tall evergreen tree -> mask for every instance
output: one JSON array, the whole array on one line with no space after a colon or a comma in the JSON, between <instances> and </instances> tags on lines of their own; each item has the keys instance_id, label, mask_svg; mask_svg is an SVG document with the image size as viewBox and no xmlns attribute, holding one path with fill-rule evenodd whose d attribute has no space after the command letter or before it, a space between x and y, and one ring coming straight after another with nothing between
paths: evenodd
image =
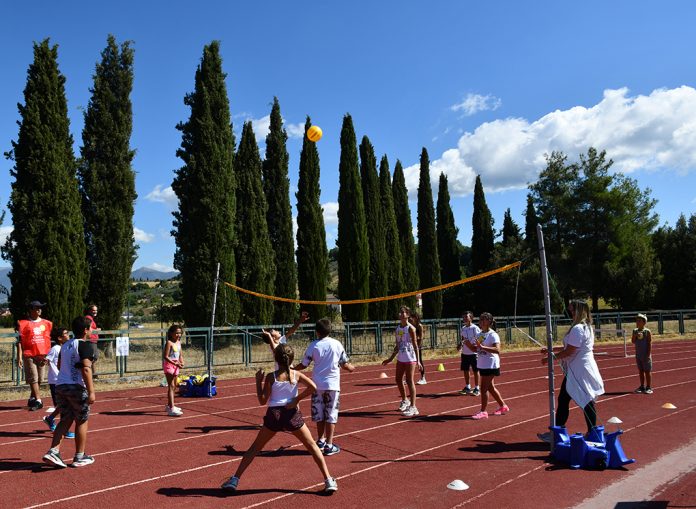
<instances>
[{"instance_id":1,"label":"tall evergreen tree","mask_svg":"<svg viewBox=\"0 0 696 509\"><path fill-rule=\"evenodd\" d=\"M289 193L288 163L289 158L286 146L287 135L283 125L278 99L274 98L270 119L270 131L266 138L266 156L263 162L263 184L268 207L267 218L268 231L276 269L276 273L274 285L275 295L288 298L295 298L297 287L297 272L294 256L294 246L292 216ZM296 305L275 301L273 319L274 323L289 323L294 320L296 313Z\"/></svg>"},{"instance_id":2,"label":"tall evergreen tree","mask_svg":"<svg viewBox=\"0 0 696 509\"><path fill-rule=\"evenodd\" d=\"M510 207L504 213L504 217L502 233L502 244L507 247L514 243L520 242L521 238L520 230L519 228L512 218Z\"/></svg>"},{"instance_id":3,"label":"tall evergreen tree","mask_svg":"<svg viewBox=\"0 0 696 509\"><path fill-rule=\"evenodd\" d=\"M654 304L659 309L690 309L696 306L696 293L692 290L696 285L696 215L692 214L688 220L682 213L673 227L665 226L658 229L652 240L652 245L661 265L662 278L659 282ZM645 279L641 272L638 278L634 273L634 278L641 282ZM636 240L641 244L645 243L646 238ZM637 244L635 249L641 249Z\"/></svg>"},{"instance_id":4,"label":"tall evergreen tree","mask_svg":"<svg viewBox=\"0 0 696 509\"><path fill-rule=\"evenodd\" d=\"M448 180L445 174L441 172L440 177L437 204L437 240L440 268L441 281L447 283L459 280L462 276L459 261L459 244L457 240L458 230L455 225L454 216L450 204L450 196L448 188ZM457 317L462 310L461 286L447 289L443 295L443 306L442 316L447 317Z\"/></svg>"},{"instance_id":5,"label":"tall evergreen tree","mask_svg":"<svg viewBox=\"0 0 696 509\"><path fill-rule=\"evenodd\" d=\"M435 218L435 213L430 179L429 158L427 150L423 147L420 158L420 171L419 176L417 225L418 237L418 269L420 285L423 289L441 284L441 277ZM442 291L428 293L423 295L423 316L427 318L440 318L442 313Z\"/></svg>"},{"instance_id":6,"label":"tall evergreen tree","mask_svg":"<svg viewBox=\"0 0 696 509\"><path fill-rule=\"evenodd\" d=\"M533 201L532 195L528 193L527 196L527 204L525 212L525 242L528 249L534 251L538 248L538 241L536 229L537 229L538 221Z\"/></svg>"},{"instance_id":7,"label":"tall evergreen tree","mask_svg":"<svg viewBox=\"0 0 696 509\"><path fill-rule=\"evenodd\" d=\"M264 294L274 294L275 268L273 250L274 246L270 241L266 220L267 206L263 189L261 161L251 121L244 124L240 142L235 161L235 166L237 181L237 191L236 236L237 240L236 257L237 281L239 286ZM240 322L246 324L268 324L273 316L273 302L243 293L240 297Z\"/></svg>"},{"instance_id":8,"label":"tall evergreen tree","mask_svg":"<svg viewBox=\"0 0 696 509\"><path fill-rule=\"evenodd\" d=\"M326 243L326 235L322 208L320 204L320 163L316 144L304 136L302 149L300 157L297 199L297 246L298 286L300 299L320 301L326 300L326 288L328 273L328 253ZM307 311L311 317L317 319L326 315L326 305L302 305L302 309ZM305 134L311 126L311 119L307 117L305 125Z\"/></svg>"},{"instance_id":9,"label":"tall evergreen tree","mask_svg":"<svg viewBox=\"0 0 696 509\"><path fill-rule=\"evenodd\" d=\"M475 183L472 222L472 233L471 274L475 275L489 270L492 266L494 246L494 233L493 226L494 222L490 211L487 205L480 175L477 175ZM471 283L471 290L474 296L474 301L477 309L482 311L489 310L492 303L490 298L493 294L491 287L492 283L490 279L486 279Z\"/></svg>"},{"instance_id":10,"label":"tall evergreen tree","mask_svg":"<svg viewBox=\"0 0 696 509\"><path fill-rule=\"evenodd\" d=\"M381 158L379 171L381 206L384 227L387 285L389 295L396 295L403 292L403 281L402 276L403 266L398 228L397 227L392 191L392 187L387 156ZM402 304L402 299L387 300L387 318L394 318L398 316L399 309Z\"/></svg>"},{"instance_id":11,"label":"tall evergreen tree","mask_svg":"<svg viewBox=\"0 0 696 509\"><path fill-rule=\"evenodd\" d=\"M416 262L414 236L410 209L408 199L408 191L405 184L405 178L401 162L398 159L395 166L392 184L392 190L394 205L394 211L398 230L402 264L402 279L404 292L416 291L419 287L419 280ZM416 309L416 296L404 299L404 304L412 309Z\"/></svg>"},{"instance_id":12,"label":"tall evergreen tree","mask_svg":"<svg viewBox=\"0 0 696 509\"><path fill-rule=\"evenodd\" d=\"M382 297L386 295L388 290L388 282L386 270L386 259L385 232L380 195L379 179L377 171L374 149L367 136L364 136L359 147L360 157L360 171L363 194L365 215L371 219L367 223L367 232L369 248L370 268L369 282L370 290L370 297ZM387 301L382 301L369 304L368 315L370 320L381 321L387 319Z\"/></svg>"},{"instance_id":13,"label":"tall evergreen tree","mask_svg":"<svg viewBox=\"0 0 696 509\"><path fill-rule=\"evenodd\" d=\"M129 147L132 130L132 108L130 97L133 81L133 50L127 41L119 48L113 36L109 35L106 48L102 51L101 60L96 66L91 98L84 116L85 122L82 135L83 143L78 173L80 185L89 271L89 288L87 301L99 304L99 324L102 329L115 329L119 327L129 286L132 266L136 256L136 248L133 236L134 203L137 197L135 186L135 174L131 165L135 152Z\"/></svg>"},{"instance_id":14,"label":"tall evergreen tree","mask_svg":"<svg viewBox=\"0 0 696 509\"><path fill-rule=\"evenodd\" d=\"M220 280L232 283L236 282L235 257L235 237L236 185L233 165L235 144L230 115L229 103L218 41L204 47L202 60L196 71L194 92L186 95L184 103L192 109L188 120L177 125L182 134L181 148L177 150L177 155L185 164L177 170L172 187L178 198L180 208L174 212L173 235L177 246L173 264L181 273L182 313L187 326L209 326L210 322L216 265L220 262ZM236 321L240 309L236 292L219 292L217 304L220 312L216 313L216 325Z\"/></svg>"},{"instance_id":15,"label":"tall evergreen tree","mask_svg":"<svg viewBox=\"0 0 696 509\"><path fill-rule=\"evenodd\" d=\"M73 139L70 133L65 92L65 77L59 72L57 45L51 46L48 39L33 46L34 60L28 69L23 104L18 105L20 117L18 137L5 157L15 162L9 174L14 178L8 208L12 216L13 228L3 248L3 257L10 262L12 269L9 276L12 288L10 303L11 312L17 320L25 315L27 303L32 300L40 300L48 303L45 316L58 324L66 324L81 313L88 283L85 243L77 176L77 164L73 151Z\"/></svg>"},{"instance_id":16,"label":"tall evergreen tree","mask_svg":"<svg viewBox=\"0 0 696 509\"><path fill-rule=\"evenodd\" d=\"M369 297L369 250L363 196L359 173L357 143L351 115L345 114L341 132L341 150L339 167L338 228L337 246L338 250L339 296L341 300L363 299ZM342 307L344 321L366 321L368 317L368 306L364 304L357 304Z\"/></svg>"}]
</instances>

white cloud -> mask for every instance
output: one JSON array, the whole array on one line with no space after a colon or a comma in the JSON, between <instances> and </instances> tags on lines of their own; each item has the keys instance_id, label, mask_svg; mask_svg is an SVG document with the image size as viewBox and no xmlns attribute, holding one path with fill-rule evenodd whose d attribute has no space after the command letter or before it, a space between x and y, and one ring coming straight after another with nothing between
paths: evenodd
<instances>
[{"instance_id":1,"label":"white cloud","mask_svg":"<svg viewBox=\"0 0 696 509\"><path fill-rule=\"evenodd\" d=\"M270 114L258 119L247 119L251 120L253 129L257 143L258 144L265 143L265 140L270 130Z\"/></svg>"},{"instance_id":2,"label":"white cloud","mask_svg":"<svg viewBox=\"0 0 696 509\"><path fill-rule=\"evenodd\" d=\"M570 109L553 111L531 122L523 118L507 118L484 123L473 131L462 134L455 148L447 149L439 158L431 161L431 178L435 189L441 171L447 175L451 194L460 196L472 193L476 175L480 174L487 192L526 187L527 183L534 181L545 166L545 155L555 150L564 152L573 160L592 146L600 150L606 150L608 157L614 160L613 170L628 173L638 169L655 170L669 169L683 174L696 170L696 89L686 86L672 89L658 89L647 95L630 96L628 89L606 90L601 101L592 107L576 106ZM419 166L416 164L405 169L406 184L412 196L417 191Z\"/></svg>"},{"instance_id":3,"label":"white cloud","mask_svg":"<svg viewBox=\"0 0 696 509\"><path fill-rule=\"evenodd\" d=\"M171 186L165 188L161 185L158 184L150 193L146 195L146 199L153 202L166 204L172 210L178 207L178 199L176 195Z\"/></svg>"},{"instance_id":4,"label":"white cloud","mask_svg":"<svg viewBox=\"0 0 696 509\"><path fill-rule=\"evenodd\" d=\"M149 269L150 269L162 272L174 272L175 270L174 268L166 265L164 265L156 262L149 265L144 266L144 268Z\"/></svg>"},{"instance_id":5,"label":"white cloud","mask_svg":"<svg viewBox=\"0 0 696 509\"><path fill-rule=\"evenodd\" d=\"M305 123L298 123L296 124L285 124L284 126L286 130L288 137L292 139L301 139L304 137L305 129Z\"/></svg>"},{"instance_id":6,"label":"white cloud","mask_svg":"<svg viewBox=\"0 0 696 509\"><path fill-rule=\"evenodd\" d=\"M470 93L459 103L455 104L450 107L451 110L457 112L462 112L463 116L471 116L481 111L492 110L498 109L502 103L500 99L491 95L483 95Z\"/></svg>"},{"instance_id":7,"label":"white cloud","mask_svg":"<svg viewBox=\"0 0 696 509\"><path fill-rule=\"evenodd\" d=\"M323 204L322 203L323 213L323 217L325 226L338 224L338 202L328 202Z\"/></svg>"},{"instance_id":8,"label":"white cloud","mask_svg":"<svg viewBox=\"0 0 696 509\"><path fill-rule=\"evenodd\" d=\"M149 243L154 239L154 235L146 232L145 231L134 226L133 231L133 236L136 242Z\"/></svg>"},{"instance_id":9,"label":"white cloud","mask_svg":"<svg viewBox=\"0 0 696 509\"><path fill-rule=\"evenodd\" d=\"M13 230L13 226L0 226L0 245L4 245L8 237Z\"/></svg>"}]
</instances>

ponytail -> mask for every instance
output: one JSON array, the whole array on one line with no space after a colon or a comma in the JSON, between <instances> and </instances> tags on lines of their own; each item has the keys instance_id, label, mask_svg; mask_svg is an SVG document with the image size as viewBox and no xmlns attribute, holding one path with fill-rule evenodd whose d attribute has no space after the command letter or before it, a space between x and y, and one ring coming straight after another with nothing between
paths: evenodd
<instances>
[{"instance_id":1,"label":"ponytail","mask_svg":"<svg viewBox=\"0 0 696 509\"><path fill-rule=\"evenodd\" d=\"M294 359L294 351L290 345L286 344L279 344L274 351L274 358L278 365L278 372L284 372L288 375L288 379L290 379L290 373L291 365Z\"/></svg>"}]
</instances>

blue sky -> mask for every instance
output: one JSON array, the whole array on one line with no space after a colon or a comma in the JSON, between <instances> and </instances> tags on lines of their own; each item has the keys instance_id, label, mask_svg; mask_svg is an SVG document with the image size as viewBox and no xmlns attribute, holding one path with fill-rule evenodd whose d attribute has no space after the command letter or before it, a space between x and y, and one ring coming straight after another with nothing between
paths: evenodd
<instances>
[{"instance_id":1,"label":"blue sky","mask_svg":"<svg viewBox=\"0 0 696 509\"><path fill-rule=\"evenodd\" d=\"M623 171L653 191L662 224L674 224L680 213L696 213L696 67L694 63L696 4L689 2L584 1L417 2L413 1L293 2L136 2L125 0L117 3L81 2L15 2L4 6L0 45L0 149L7 151L17 136L17 102L22 102L27 68L32 59L32 43L48 37L59 46L59 66L64 75L76 155L81 144L82 110L87 105L94 67L110 33L119 41L132 40L135 48L134 119L132 146L137 152L134 165L138 195L134 220L140 256L133 267L171 268L175 245L169 234L175 204L170 188L174 171L181 163L174 154L181 141L175 125L190 115L182 99L191 89L204 44L220 39L234 126L238 134L245 119L253 120L262 151L272 99L277 95L289 135L291 202L294 208L302 125L307 114L325 133L318 145L321 161L321 184L329 248L335 244L338 183L339 137L343 114L351 113L359 140L367 134L379 156L388 155L392 170L397 157L405 165L410 194L415 198L418 160L422 146L429 151L435 193L440 171L447 173L460 242L470 245L473 181L479 173L498 229L508 206L522 228L527 183L534 181L544 165L544 154L560 149L573 158L591 146L607 150L616 171ZM0 160L0 208L7 209L12 161ZM13 228L9 212L0 228L0 242Z\"/></svg>"}]
</instances>

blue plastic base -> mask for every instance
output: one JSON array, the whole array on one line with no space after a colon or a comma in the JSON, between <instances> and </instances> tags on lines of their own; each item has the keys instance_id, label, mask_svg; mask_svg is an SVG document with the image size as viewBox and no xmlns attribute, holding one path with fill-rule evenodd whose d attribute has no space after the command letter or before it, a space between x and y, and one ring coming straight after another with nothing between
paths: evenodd
<instances>
[{"instance_id":1,"label":"blue plastic base","mask_svg":"<svg viewBox=\"0 0 696 509\"><path fill-rule=\"evenodd\" d=\"M620 468L627 464L634 463L636 459L627 459L619 441L619 435L624 434L621 430L605 435L603 426L596 426L585 436L579 433L570 436L564 426L554 426L549 428L553 435L554 450L553 455L556 460L566 463L573 469L585 468L590 469Z\"/></svg>"},{"instance_id":2,"label":"blue plastic base","mask_svg":"<svg viewBox=\"0 0 696 509\"><path fill-rule=\"evenodd\" d=\"M186 382L179 385L179 395L183 397L211 397L217 395L216 382L216 378L212 376L212 383L207 377L199 384L195 384L196 378L195 376L191 376Z\"/></svg>"}]
</instances>

